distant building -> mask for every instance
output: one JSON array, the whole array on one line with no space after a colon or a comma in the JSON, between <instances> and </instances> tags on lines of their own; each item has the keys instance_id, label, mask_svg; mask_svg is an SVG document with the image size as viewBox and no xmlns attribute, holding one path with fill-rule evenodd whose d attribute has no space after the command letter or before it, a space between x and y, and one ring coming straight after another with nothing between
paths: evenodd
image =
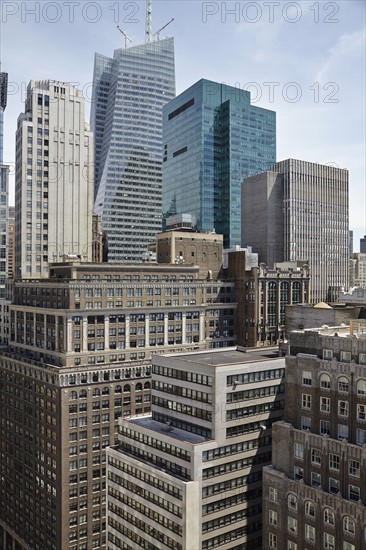
<instances>
[{"instance_id":1,"label":"distant building","mask_svg":"<svg viewBox=\"0 0 366 550\"><path fill-rule=\"evenodd\" d=\"M333 550L360 550L366 547L366 489L364 478L366 453L366 320L351 321L350 327L337 327L293 332L290 337L290 353L286 358L286 380L285 421L276 423L273 427L272 465L263 469L263 550L304 550L310 548Z\"/></svg>"},{"instance_id":2,"label":"distant building","mask_svg":"<svg viewBox=\"0 0 366 550\"><path fill-rule=\"evenodd\" d=\"M101 221L101 217L97 214L93 214L92 223L92 240L93 246L92 259L93 263L99 263L103 262L103 233Z\"/></svg>"},{"instance_id":3,"label":"distant building","mask_svg":"<svg viewBox=\"0 0 366 550\"><path fill-rule=\"evenodd\" d=\"M154 39L145 43L116 49L112 58L101 54L95 54L91 124L95 142L95 201L94 210L102 217L102 225L107 237L110 262L135 262L140 260L149 243L162 228L162 107L175 96L174 38Z\"/></svg>"},{"instance_id":4,"label":"distant building","mask_svg":"<svg viewBox=\"0 0 366 550\"><path fill-rule=\"evenodd\" d=\"M13 206L9 206L8 224L7 237L7 278L13 278L15 271L14 272L15 267L14 263L15 257L15 209Z\"/></svg>"},{"instance_id":5,"label":"distant building","mask_svg":"<svg viewBox=\"0 0 366 550\"><path fill-rule=\"evenodd\" d=\"M353 240L354 236L353 234L353 230L349 230L349 253L350 255L353 254Z\"/></svg>"},{"instance_id":6,"label":"distant building","mask_svg":"<svg viewBox=\"0 0 366 550\"><path fill-rule=\"evenodd\" d=\"M366 254L366 234L364 237L360 239L360 253Z\"/></svg>"},{"instance_id":7,"label":"distant building","mask_svg":"<svg viewBox=\"0 0 366 550\"><path fill-rule=\"evenodd\" d=\"M163 219L175 214L184 213L193 214L198 231L213 231L224 236L224 247L229 248L240 244L240 204L241 200L240 191L241 182L246 176L266 170L276 159L276 113L251 104L250 92L238 88L202 79L186 90L166 105L163 110Z\"/></svg>"},{"instance_id":8,"label":"distant building","mask_svg":"<svg viewBox=\"0 0 366 550\"><path fill-rule=\"evenodd\" d=\"M200 353L154 356L152 371L152 415L119 420L118 443L107 451L107 537L109 550L116 550L123 547L168 550L208 549L219 547L262 549L261 483L262 469L271 459L271 424L282 417L284 402L284 358L257 350L244 353L233 348Z\"/></svg>"},{"instance_id":9,"label":"distant building","mask_svg":"<svg viewBox=\"0 0 366 550\"><path fill-rule=\"evenodd\" d=\"M292 159L270 165L269 171L245 179L242 186L242 246L252 246L254 252L258 252L260 260L272 268L275 262L288 261L303 261L309 265L311 278L310 285L309 301L313 304L323 301L337 301L340 288L348 288L349 231L348 226L348 171L330 166Z\"/></svg>"},{"instance_id":10,"label":"distant building","mask_svg":"<svg viewBox=\"0 0 366 550\"><path fill-rule=\"evenodd\" d=\"M92 212L93 190L93 148L92 135L85 122L84 107L84 99L81 92L70 84L49 80L47 81L31 81L28 86L24 112L19 116L16 137L15 212L15 278L48 278L49 263L59 261L65 255L78 255L85 261L92 261Z\"/></svg>"}]
</instances>

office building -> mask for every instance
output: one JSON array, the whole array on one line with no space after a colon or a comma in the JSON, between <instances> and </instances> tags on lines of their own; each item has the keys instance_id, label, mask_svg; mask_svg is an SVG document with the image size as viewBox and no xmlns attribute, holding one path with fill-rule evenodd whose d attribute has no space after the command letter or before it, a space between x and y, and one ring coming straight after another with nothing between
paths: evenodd
<instances>
[{"instance_id":1,"label":"office building","mask_svg":"<svg viewBox=\"0 0 366 550\"><path fill-rule=\"evenodd\" d=\"M268 169L269 165L276 161L276 116L274 112L252 105L249 91L202 79L165 106L163 110L163 217L186 212L194 216L198 231L215 231L224 236L224 247L229 248L240 244L241 193L240 189L242 180L248 176Z\"/></svg>"},{"instance_id":2,"label":"office building","mask_svg":"<svg viewBox=\"0 0 366 550\"><path fill-rule=\"evenodd\" d=\"M111 550L145 548L153 550L173 550L223 548L262 549L261 481L263 468L271 459L271 424L283 416L285 359L273 352L251 351L245 352L232 348L210 352L157 356L152 358L152 415L119 420L118 445L107 450L107 528L108 546Z\"/></svg>"},{"instance_id":3,"label":"office building","mask_svg":"<svg viewBox=\"0 0 366 550\"><path fill-rule=\"evenodd\" d=\"M337 301L340 288L348 288L349 233L348 222L348 170L293 159L289 159L272 165L267 172L245 179L242 186L242 246L252 246L254 251L259 253L259 260L272 267L275 262L289 261L304 261L310 266L310 303Z\"/></svg>"},{"instance_id":4,"label":"office building","mask_svg":"<svg viewBox=\"0 0 366 550\"><path fill-rule=\"evenodd\" d=\"M263 469L263 550L304 550L310 548L322 548L328 550L361 550L366 545L366 488L364 480L366 452L366 328L364 319L352 321L348 327L343 326L292 332L290 339L290 352L286 359L285 421L273 425L272 465Z\"/></svg>"},{"instance_id":5,"label":"office building","mask_svg":"<svg viewBox=\"0 0 366 550\"><path fill-rule=\"evenodd\" d=\"M91 547L105 549L105 459L106 447L114 444L118 417L122 415L139 415L150 411L150 397L151 353L193 351L236 345L236 305L234 299L234 282L198 280L199 266L141 264L133 266L82 263L75 261L50 265L49 279L20 280L15 282L13 305L9 306L9 343L0 356L0 477L3 481L0 485L0 548L17 548L23 550L78 550Z\"/></svg>"},{"instance_id":6,"label":"office building","mask_svg":"<svg viewBox=\"0 0 366 550\"><path fill-rule=\"evenodd\" d=\"M9 206L8 211L7 239L7 278L14 278L14 273L15 265L14 267L15 251L15 210L14 206Z\"/></svg>"},{"instance_id":7,"label":"office building","mask_svg":"<svg viewBox=\"0 0 366 550\"><path fill-rule=\"evenodd\" d=\"M81 91L69 84L50 81L31 81L28 86L24 112L19 116L16 137L15 212L15 277L30 278L48 277L48 263L59 261L65 255L78 256L85 261L91 261L92 257L93 158L93 143L92 136L85 122L84 107L84 99Z\"/></svg>"},{"instance_id":8,"label":"office building","mask_svg":"<svg viewBox=\"0 0 366 550\"><path fill-rule=\"evenodd\" d=\"M360 239L360 253L366 254L366 234L364 237Z\"/></svg>"},{"instance_id":9,"label":"office building","mask_svg":"<svg viewBox=\"0 0 366 550\"><path fill-rule=\"evenodd\" d=\"M4 114L7 104L7 89L8 77L7 73L0 72L0 300L4 299L5 295L5 280L7 276L7 254L8 212L9 178L9 166L3 164L3 140Z\"/></svg>"},{"instance_id":10,"label":"office building","mask_svg":"<svg viewBox=\"0 0 366 550\"><path fill-rule=\"evenodd\" d=\"M170 38L156 40L151 37L146 43L115 50L113 58L99 54L95 55L91 125L95 138L95 212L101 215L102 223L108 242L108 260L114 262L139 262L149 243L161 229L162 213L162 107L175 96L174 39Z\"/></svg>"},{"instance_id":11,"label":"office building","mask_svg":"<svg viewBox=\"0 0 366 550\"><path fill-rule=\"evenodd\" d=\"M353 230L349 230L349 253L350 255L353 254L353 238L354 240Z\"/></svg>"}]
</instances>

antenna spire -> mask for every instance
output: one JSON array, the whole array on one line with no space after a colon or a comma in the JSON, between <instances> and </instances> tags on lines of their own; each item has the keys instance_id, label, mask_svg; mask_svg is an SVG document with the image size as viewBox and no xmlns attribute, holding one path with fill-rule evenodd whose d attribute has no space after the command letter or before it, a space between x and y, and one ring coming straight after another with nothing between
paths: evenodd
<instances>
[{"instance_id":1,"label":"antenna spire","mask_svg":"<svg viewBox=\"0 0 366 550\"><path fill-rule=\"evenodd\" d=\"M146 42L151 42L152 40L152 0L147 0L146 24Z\"/></svg>"}]
</instances>

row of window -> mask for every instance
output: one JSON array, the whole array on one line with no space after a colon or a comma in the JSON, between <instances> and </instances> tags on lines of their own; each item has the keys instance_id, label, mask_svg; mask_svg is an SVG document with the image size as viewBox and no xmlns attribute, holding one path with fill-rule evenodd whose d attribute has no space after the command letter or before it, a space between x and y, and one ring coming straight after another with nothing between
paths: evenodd
<instances>
[{"instance_id":1,"label":"row of window","mask_svg":"<svg viewBox=\"0 0 366 550\"><path fill-rule=\"evenodd\" d=\"M324 550L356 550L356 546L352 543L343 540L343 544L340 548L338 540L336 545L334 536L325 532L323 535L323 546ZM314 527L307 524L305 524L305 540L313 544L317 543L316 542L316 531ZM278 536L273 533L269 533L268 540L268 544L270 549L277 550L284 550L284 548L278 545ZM298 544L292 541L287 541L287 550L298 550Z\"/></svg>"},{"instance_id":2,"label":"row of window","mask_svg":"<svg viewBox=\"0 0 366 550\"><path fill-rule=\"evenodd\" d=\"M353 459L348 459L348 473L353 476L360 477L360 461ZM330 452L329 457L329 469L339 470L340 466L340 456ZM315 448L311 448L311 463L320 466L321 464L321 457L322 453L320 449ZM304 444L295 443L294 448L294 456L296 459L303 460L304 458Z\"/></svg>"},{"instance_id":3,"label":"row of window","mask_svg":"<svg viewBox=\"0 0 366 550\"><path fill-rule=\"evenodd\" d=\"M337 378L337 389L339 392L348 393L350 389L350 380L345 376L343 375ZM321 373L319 378L320 384L321 389L331 389L331 376L326 373ZM313 380L312 371L302 371L302 384L306 386L313 386ZM366 380L361 379L356 382L356 387L357 395L362 396L366 396ZM366 359L366 354L359 354L364 355ZM362 364L366 364L366 361Z\"/></svg>"},{"instance_id":4,"label":"row of window","mask_svg":"<svg viewBox=\"0 0 366 550\"><path fill-rule=\"evenodd\" d=\"M170 444L139 432L125 427L123 425L119 427L119 433L126 438L135 441L139 442L143 444L161 451L186 461L189 462L191 461L191 456L189 452L179 447Z\"/></svg>"},{"instance_id":5,"label":"row of window","mask_svg":"<svg viewBox=\"0 0 366 550\"><path fill-rule=\"evenodd\" d=\"M322 396L320 397L319 406L320 412L327 414L331 413L331 398ZM342 400L338 400L338 408L337 406L338 415L341 416L348 417L349 413L349 402ZM302 408L307 409L312 409L312 395L308 394L302 394ZM361 404L357 404L357 420L366 420L366 405ZM360 381L363 382L366 384L366 381Z\"/></svg>"},{"instance_id":6,"label":"row of window","mask_svg":"<svg viewBox=\"0 0 366 550\"><path fill-rule=\"evenodd\" d=\"M352 356L350 351L341 351L340 354L340 361L349 363L351 360ZM333 358L333 350L329 349L323 349L323 359L330 360L334 359ZM359 353L358 357L359 363L360 364L366 365L366 353Z\"/></svg>"},{"instance_id":7,"label":"row of window","mask_svg":"<svg viewBox=\"0 0 366 550\"><path fill-rule=\"evenodd\" d=\"M227 386L230 386L240 384L245 384L267 380L272 379L283 378L285 374L285 369L272 369L270 370L260 371L256 371L244 374L239 374L227 376Z\"/></svg>"}]
</instances>

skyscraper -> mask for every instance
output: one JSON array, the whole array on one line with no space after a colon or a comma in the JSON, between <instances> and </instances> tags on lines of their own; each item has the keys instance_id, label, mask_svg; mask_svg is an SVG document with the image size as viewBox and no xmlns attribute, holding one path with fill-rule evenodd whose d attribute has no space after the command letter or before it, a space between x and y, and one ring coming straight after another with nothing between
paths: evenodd
<instances>
[{"instance_id":1,"label":"skyscraper","mask_svg":"<svg viewBox=\"0 0 366 550\"><path fill-rule=\"evenodd\" d=\"M224 246L228 248L240 244L240 186L244 177L267 169L276 159L276 113L251 105L249 91L202 79L185 91L164 107L163 114L163 214L164 218L175 213L188 213L194 215L198 230L214 231L224 235Z\"/></svg>"},{"instance_id":2,"label":"skyscraper","mask_svg":"<svg viewBox=\"0 0 366 550\"><path fill-rule=\"evenodd\" d=\"M366 253L366 234L364 237L360 239L360 253Z\"/></svg>"},{"instance_id":3,"label":"skyscraper","mask_svg":"<svg viewBox=\"0 0 366 550\"><path fill-rule=\"evenodd\" d=\"M92 260L93 155L92 136L85 122L84 111L84 100L81 92L71 85L53 81L31 81L28 86L24 112L19 116L16 137L15 219L15 277L48 277L48 262L60 261L64 255L76 255L87 261Z\"/></svg>"},{"instance_id":4,"label":"skyscraper","mask_svg":"<svg viewBox=\"0 0 366 550\"><path fill-rule=\"evenodd\" d=\"M3 116L7 103L7 85L8 77L7 73L0 72L0 298L5 298L5 279L7 275L7 251L6 253L7 237L8 209L9 179L9 167L3 164Z\"/></svg>"},{"instance_id":5,"label":"skyscraper","mask_svg":"<svg viewBox=\"0 0 366 550\"><path fill-rule=\"evenodd\" d=\"M348 170L294 159L289 159L273 164L267 172L250 177L243 182L242 191L242 246L253 246L253 250L259 253L259 260L272 267L275 262L288 261L305 261L310 266L310 303L325 301L337 301L340 287L348 288L348 251L349 247Z\"/></svg>"},{"instance_id":6,"label":"skyscraper","mask_svg":"<svg viewBox=\"0 0 366 550\"><path fill-rule=\"evenodd\" d=\"M113 58L99 54L95 55L91 125L95 138L95 212L101 215L103 228L108 239L108 260L114 262L118 261L129 262L139 260L161 227L162 183L162 107L175 96L174 39L152 40L149 34L149 41L145 43L115 50Z\"/></svg>"}]
</instances>

